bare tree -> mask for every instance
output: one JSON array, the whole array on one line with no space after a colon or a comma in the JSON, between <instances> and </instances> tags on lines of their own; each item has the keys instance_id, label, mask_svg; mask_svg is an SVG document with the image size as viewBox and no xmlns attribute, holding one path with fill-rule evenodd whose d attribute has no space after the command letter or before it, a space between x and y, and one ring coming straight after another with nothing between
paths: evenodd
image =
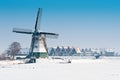
<instances>
[{"instance_id":1,"label":"bare tree","mask_svg":"<svg viewBox=\"0 0 120 80\"><path fill-rule=\"evenodd\" d=\"M0 60L5 60L5 54L1 53L3 54L0 54Z\"/></svg>"},{"instance_id":2,"label":"bare tree","mask_svg":"<svg viewBox=\"0 0 120 80\"><path fill-rule=\"evenodd\" d=\"M6 55L8 54L4 52L0 54L0 60L10 60L10 58Z\"/></svg>"},{"instance_id":3,"label":"bare tree","mask_svg":"<svg viewBox=\"0 0 120 80\"><path fill-rule=\"evenodd\" d=\"M13 60L15 56L20 50L21 48L21 46L19 42L13 42L9 47L8 51L7 49L7 54L11 56L12 58Z\"/></svg>"},{"instance_id":4,"label":"bare tree","mask_svg":"<svg viewBox=\"0 0 120 80\"><path fill-rule=\"evenodd\" d=\"M7 50L3 51L5 52L0 53L0 60L9 60L11 58L8 57Z\"/></svg>"}]
</instances>

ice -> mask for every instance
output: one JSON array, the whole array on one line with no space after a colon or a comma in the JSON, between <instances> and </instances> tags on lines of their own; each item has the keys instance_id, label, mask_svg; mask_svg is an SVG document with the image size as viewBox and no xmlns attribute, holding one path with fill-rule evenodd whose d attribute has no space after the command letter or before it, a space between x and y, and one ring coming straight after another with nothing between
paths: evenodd
<instances>
[{"instance_id":1,"label":"ice","mask_svg":"<svg viewBox=\"0 0 120 80\"><path fill-rule=\"evenodd\" d=\"M72 59L72 63L71 64L65 63L58 63L62 61L61 60L43 59L37 62L39 63L27 64L20 64L8 65L0 66L0 80L120 80L120 59Z\"/></svg>"}]
</instances>

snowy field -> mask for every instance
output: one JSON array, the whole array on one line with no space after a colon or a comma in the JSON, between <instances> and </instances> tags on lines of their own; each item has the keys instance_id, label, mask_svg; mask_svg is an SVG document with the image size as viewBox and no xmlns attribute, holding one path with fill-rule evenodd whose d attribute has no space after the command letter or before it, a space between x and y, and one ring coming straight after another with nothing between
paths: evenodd
<instances>
[{"instance_id":1,"label":"snowy field","mask_svg":"<svg viewBox=\"0 0 120 80\"><path fill-rule=\"evenodd\" d=\"M103 59L97 59L99 60L91 59L72 59L72 63L70 64L62 62L62 60L43 59L41 59L38 63L30 64L17 64L9 65L11 64L5 65L0 65L0 80L120 80L120 58L105 58Z\"/></svg>"}]
</instances>

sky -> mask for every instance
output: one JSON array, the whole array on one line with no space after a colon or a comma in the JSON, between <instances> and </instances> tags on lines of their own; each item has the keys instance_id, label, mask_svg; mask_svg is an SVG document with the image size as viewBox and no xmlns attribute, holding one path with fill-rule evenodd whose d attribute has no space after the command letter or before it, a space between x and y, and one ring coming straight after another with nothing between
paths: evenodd
<instances>
[{"instance_id":1,"label":"sky","mask_svg":"<svg viewBox=\"0 0 120 80\"><path fill-rule=\"evenodd\" d=\"M41 31L54 32L59 34L59 38L57 39L53 39L47 38L47 43L48 47L65 46L70 46L82 48L120 48L120 1L118 0L0 0L0 52L1 52L7 49L11 43L15 41L20 42L22 47L25 48L29 48L31 41L31 35L13 33L12 30L14 27L19 28L31 29L34 30L35 21L38 8L42 8L43 9L42 13L42 17L40 27Z\"/></svg>"}]
</instances>

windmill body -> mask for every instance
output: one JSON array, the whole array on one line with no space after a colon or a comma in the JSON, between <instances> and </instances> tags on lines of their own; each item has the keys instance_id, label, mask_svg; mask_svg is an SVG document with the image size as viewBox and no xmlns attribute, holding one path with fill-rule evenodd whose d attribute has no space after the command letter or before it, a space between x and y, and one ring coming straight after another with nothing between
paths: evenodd
<instances>
[{"instance_id":1,"label":"windmill body","mask_svg":"<svg viewBox=\"0 0 120 80\"><path fill-rule=\"evenodd\" d=\"M54 33L44 32L40 31L40 27L38 26L40 26L40 22L42 10L40 7L38 10L36 21L34 33L32 30L25 29L21 29L15 28L14 27L13 32L27 34L32 34L32 39L30 48L29 55L27 57L31 58L35 57L36 58L46 58L48 55L48 53L46 41L47 36L49 38L57 38L58 36L58 34Z\"/></svg>"}]
</instances>

